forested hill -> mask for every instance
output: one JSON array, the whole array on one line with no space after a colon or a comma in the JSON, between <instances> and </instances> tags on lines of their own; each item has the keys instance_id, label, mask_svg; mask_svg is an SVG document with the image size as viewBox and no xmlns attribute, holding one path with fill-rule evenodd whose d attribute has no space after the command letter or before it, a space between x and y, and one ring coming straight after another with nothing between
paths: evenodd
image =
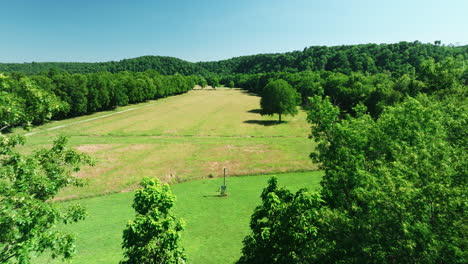
<instances>
[{"instance_id":1,"label":"forested hill","mask_svg":"<svg viewBox=\"0 0 468 264\"><path fill-rule=\"evenodd\" d=\"M438 62L447 57L454 57L461 56L464 60L468 60L468 46L453 47L429 44L423 44L416 41L414 42L402 42L395 44L366 44L328 47L324 46L314 46L306 48L302 51L297 51L278 54L263 54L248 56L237 57L226 60L214 62L201 62L198 64L211 72L222 74L245 73L250 74L272 72L297 72L307 70L323 70L347 73L359 71L371 73L376 73L388 71L398 75L410 72L414 67L418 72L418 68L422 61L431 58Z\"/></svg>"},{"instance_id":2,"label":"forested hill","mask_svg":"<svg viewBox=\"0 0 468 264\"><path fill-rule=\"evenodd\" d=\"M27 74L37 74L53 68L71 73L89 73L103 71L113 72L126 71L141 72L150 69L155 70L164 75L171 75L177 73L185 75L198 74L205 76L216 74L222 75L240 73L246 73L250 74L272 72L297 72L307 70L325 70L346 73L358 71L371 73L390 72L399 75L413 71L419 72L418 67L422 61L431 58L437 62L447 57L454 57L461 56L463 60L468 60L468 46L453 47L416 42L401 42L394 44L371 44L336 46L331 47L321 46L308 47L301 51L273 54L262 54L238 57L220 61L191 63L177 58L157 56L146 56L118 61L94 63L53 62L41 63L0 63L0 72L19 72Z\"/></svg>"},{"instance_id":3,"label":"forested hill","mask_svg":"<svg viewBox=\"0 0 468 264\"><path fill-rule=\"evenodd\" d=\"M185 75L199 74L204 76L209 75L207 70L196 64L173 57L157 56L143 56L138 58L126 59L119 61L93 63L71 62L47 62L39 63L35 62L29 63L0 63L0 72L18 72L30 75L31 74L37 74L54 69L61 71L65 71L69 73L79 73L83 74L88 73L92 73L105 71L115 73L123 71L142 72L151 69L155 70L161 74L166 75L172 75L177 73Z\"/></svg>"}]
</instances>

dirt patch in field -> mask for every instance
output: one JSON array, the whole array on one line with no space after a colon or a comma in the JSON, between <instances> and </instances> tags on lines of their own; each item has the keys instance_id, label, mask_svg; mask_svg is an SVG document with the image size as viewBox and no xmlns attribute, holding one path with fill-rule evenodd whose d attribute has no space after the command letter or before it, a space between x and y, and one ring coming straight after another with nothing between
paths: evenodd
<instances>
[{"instance_id":1,"label":"dirt patch in field","mask_svg":"<svg viewBox=\"0 0 468 264\"><path fill-rule=\"evenodd\" d=\"M228 173L233 174L237 174L238 171L242 169L242 163L238 161L232 160L228 160L224 161L214 161L206 163L203 167L204 171L204 177L211 175L215 177L219 177L223 175L223 169L226 168Z\"/></svg>"},{"instance_id":2,"label":"dirt patch in field","mask_svg":"<svg viewBox=\"0 0 468 264\"><path fill-rule=\"evenodd\" d=\"M178 183L183 182L184 179L175 171L172 171L165 175L160 178L160 180L164 183Z\"/></svg>"},{"instance_id":3,"label":"dirt patch in field","mask_svg":"<svg viewBox=\"0 0 468 264\"><path fill-rule=\"evenodd\" d=\"M108 149L112 148L112 145L110 144L89 144L85 145L81 145L75 148L78 150L78 151L86 153L94 153L99 151Z\"/></svg>"},{"instance_id":4,"label":"dirt patch in field","mask_svg":"<svg viewBox=\"0 0 468 264\"><path fill-rule=\"evenodd\" d=\"M235 146L231 144L229 144L214 149L213 151L220 152L232 151L237 152L257 153L263 153L269 150L269 146L265 145L261 145L241 146Z\"/></svg>"},{"instance_id":5,"label":"dirt patch in field","mask_svg":"<svg viewBox=\"0 0 468 264\"><path fill-rule=\"evenodd\" d=\"M120 153L121 152L125 152L139 150L146 150L151 148L153 146L149 144L128 144L123 147L121 147L115 150L115 151Z\"/></svg>"},{"instance_id":6,"label":"dirt patch in field","mask_svg":"<svg viewBox=\"0 0 468 264\"><path fill-rule=\"evenodd\" d=\"M82 167L80 171L74 174L76 177L86 179L92 179L97 178L103 175L107 172L115 168L118 164L120 158L113 149L111 150L116 145L108 144L95 144L93 145L84 145L77 147L77 150L89 154L93 158L95 162L95 166L86 166ZM100 153L94 153L98 151ZM109 150L111 151L105 151Z\"/></svg>"}]
</instances>

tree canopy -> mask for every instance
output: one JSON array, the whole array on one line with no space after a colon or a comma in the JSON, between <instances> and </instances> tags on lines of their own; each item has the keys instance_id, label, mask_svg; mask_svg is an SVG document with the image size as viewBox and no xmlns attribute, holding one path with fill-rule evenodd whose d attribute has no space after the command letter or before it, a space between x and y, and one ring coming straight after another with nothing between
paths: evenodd
<instances>
[{"instance_id":1,"label":"tree canopy","mask_svg":"<svg viewBox=\"0 0 468 264\"><path fill-rule=\"evenodd\" d=\"M281 122L281 115L295 115L298 113L297 106L299 102L299 97L297 92L285 81L280 79L278 80L274 80L267 84L263 90L261 99L260 103L262 111L262 115L268 115L279 114L279 122Z\"/></svg>"},{"instance_id":2,"label":"tree canopy","mask_svg":"<svg viewBox=\"0 0 468 264\"><path fill-rule=\"evenodd\" d=\"M175 198L167 184L162 184L156 179L145 178L141 182L142 189L136 191L134 201L132 206L136 212L136 216L134 220L128 222L127 226L123 233L123 241L122 246L125 258L121 263L128 264L134 264L139 263L143 264L158 263L185 263L186 258L182 248L179 244L180 238L180 233L183 229L183 222L177 219L171 211L175 201Z\"/></svg>"},{"instance_id":3,"label":"tree canopy","mask_svg":"<svg viewBox=\"0 0 468 264\"><path fill-rule=\"evenodd\" d=\"M309 255L316 246L315 240L317 232L316 228L313 224L316 218L316 212L311 208L319 208L322 202L318 194L308 192L304 189L300 190L295 194L284 188L278 187L276 178L270 178L268 185L261 194L262 204L256 207L251 219L250 226L252 230L252 234L246 237L243 242L242 256L236 263L241 264L286 263L309 263L306 261L311 259Z\"/></svg>"},{"instance_id":4,"label":"tree canopy","mask_svg":"<svg viewBox=\"0 0 468 264\"><path fill-rule=\"evenodd\" d=\"M308 120L312 125L311 136L318 144L311 157L326 172L321 182L322 187L318 195L301 190L294 194L284 189L276 188L276 182L272 180L262 194L262 204L255 210L251 220L252 233L244 239L243 254L238 263L386 263L465 263L467 258L466 229L468 155L466 151L467 142L468 106L464 64L449 58L438 63L431 60L423 61L420 73L415 76L404 75L397 78L376 75L369 80L367 76L359 74L325 73L320 75L328 79L319 86L324 87L324 95L320 95L320 89L308 102ZM345 95L356 96L354 100L346 101ZM360 92L371 95L367 100ZM380 109L370 112L368 106ZM301 233L309 234L306 238ZM391 95L398 92L399 96Z\"/></svg>"},{"instance_id":5,"label":"tree canopy","mask_svg":"<svg viewBox=\"0 0 468 264\"><path fill-rule=\"evenodd\" d=\"M468 156L466 152L468 113L466 99L447 98L440 100L435 96L420 95L388 108L375 120L361 108L356 117L348 116L340 120L338 109L325 98L316 97L312 99L309 121L313 123L312 135L318 144L317 151L312 156L326 172L322 180L320 194L311 194L303 190L293 193L276 187L276 181L272 180L262 194L262 205L257 208L252 216L251 223L252 234L244 239L243 254L238 263L464 263L467 258L466 241L467 181Z\"/></svg>"},{"instance_id":6,"label":"tree canopy","mask_svg":"<svg viewBox=\"0 0 468 264\"><path fill-rule=\"evenodd\" d=\"M328 47L324 46L315 46L307 47L300 51L271 54L264 54L236 57L225 60L194 63L171 57L157 56L145 56L117 61L90 63L64 62L0 63L0 72L21 72L27 74L37 74L47 71L51 68L61 71L84 74L106 71L114 73L124 71L143 72L150 69L155 70L164 75L172 75L178 73L184 75L192 75L197 74L207 77L211 75L252 74L274 72L288 72L292 73L304 71L319 71L324 70L348 74L352 72L367 72L371 74L390 72L394 75L399 76L413 71L419 72L422 60L433 59L438 63L445 58L461 56L464 60L468 59L468 46L455 47L431 43L425 44L418 41L410 42L403 41L398 43L388 44L373 44L345 45Z\"/></svg>"},{"instance_id":7,"label":"tree canopy","mask_svg":"<svg viewBox=\"0 0 468 264\"><path fill-rule=\"evenodd\" d=\"M28 76L17 74L4 75L0 74L0 119L0 129L4 130L25 123L40 125L52 119L61 119L89 114L99 111L111 110L119 106L124 106L130 103L138 103L187 92L197 84L203 84L205 80L196 76L185 76L178 74L170 76L164 76L153 70L142 72L122 72L115 74L103 72L88 74L72 74L51 70L40 75Z\"/></svg>"},{"instance_id":8,"label":"tree canopy","mask_svg":"<svg viewBox=\"0 0 468 264\"><path fill-rule=\"evenodd\" d=\"M73 235L60 231L55 228L58 223L66 224L82 220L86 215L84 208L78 205L74 205L63 208L57 204L50 202L60 190L70 185L80 186L82 181L72 176L72 172L78 171L81 164L91 164L89 157L66 147L66 138L58 138L50 149L39 149L28 155L20 154L14 147L23 144L24 139L20 137L7 137L0 134L0 263L17 263L24 264L31 263L32 256L47 253L53 258L69 259L75 254L74 239Z\"/></svg>"}]
</instances>

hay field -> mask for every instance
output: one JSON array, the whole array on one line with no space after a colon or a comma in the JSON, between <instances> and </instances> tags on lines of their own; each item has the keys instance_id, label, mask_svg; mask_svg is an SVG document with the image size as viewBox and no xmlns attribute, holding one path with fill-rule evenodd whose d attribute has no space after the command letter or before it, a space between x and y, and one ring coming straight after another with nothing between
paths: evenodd
<instances>
[{"instance_id":1,"label":"hay field","mask_svg":"<svg viewBox=\"0 0 468 264\"><path fill-rule=\"evenodd\" d=\"M60 199L77 198L133 190L141 178L146 176L159 178L163 181L172 183L204 178L221 176L222 170L226 166L229 175L245 175L294 171L305 171L317 169L308 157L314 146L314 141L307 139L311 126L306 122L306 114L302 111L295 117L285 116L285 123L276 124L277 116L260 116L259 111L259 97L237 89L219 89L215 90L193 90L188 93L142 104L126 106L114 110L76 118L52 122L27 132L28 138L25 151L49 145L56 136L61 135L69 136L71 146L94 157L97 162L96 166L84 168L78 175L88 180L88 185L83 188L68 188L60 194ZM15 133L25 133L23 130Z\"/></svg>"}]
</instances>

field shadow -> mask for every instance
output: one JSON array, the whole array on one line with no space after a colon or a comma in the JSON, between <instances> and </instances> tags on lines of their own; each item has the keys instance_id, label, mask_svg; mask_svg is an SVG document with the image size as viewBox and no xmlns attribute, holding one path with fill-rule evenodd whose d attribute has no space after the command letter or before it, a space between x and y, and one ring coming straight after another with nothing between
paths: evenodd
<instances>
[{"instance_id":1,"label":"field shadow","mask_svg":"<svg viewBox=\"0 0 468 264\"><path fill-rule=\"evenodd\" d=\"M267 126L277 125L285 123L288 123L284 121L279 122L275 120L247 120L242 123L253 124Z\"/></svg>"},{"instance_id":2,"label":"field shadow","mask_svg":"<svg viewBox=\"0 0 468 264\"><path fill-rule=\"evenodd\" d=\"M258 94L251 92L250 92L246 90L241 90L241 93L246 94L252 96L260 96Z\"/></svg>"},{"instance_id":3,"label":"field shadow","mask_svg":"<svg viewBox=\"0 0 468 264\"><path fill-rule=\"evenodd\" d=\"M214 194L212 195L204 195L201 197L206 198L223 198L228 196L223 196L219 194Z\"/></svg>"},{"instance_id":4,"label":"field shadow","mask_svg":"<svg viewBox=\"0 0 468 264\"><path fill-rule=\"evenodd\" d=\"M261 114L262 110L261 112L261 109L252 109L246 112L250 113Z\"/></svg>"}]
</instances>

